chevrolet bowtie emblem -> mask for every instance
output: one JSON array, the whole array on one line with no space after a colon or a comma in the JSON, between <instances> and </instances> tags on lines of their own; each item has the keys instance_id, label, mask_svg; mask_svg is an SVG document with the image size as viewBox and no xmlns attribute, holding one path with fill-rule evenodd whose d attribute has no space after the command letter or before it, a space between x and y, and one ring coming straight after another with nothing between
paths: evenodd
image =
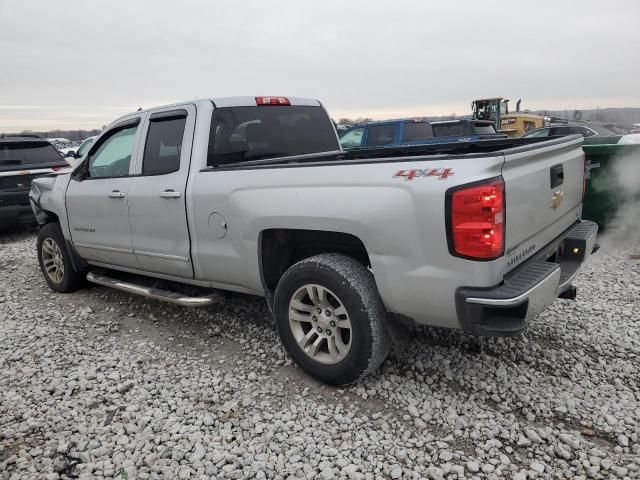
<instances>
[{"instance_id":1,"label":"chevrolet bowtie emblem","mask_svg":"<svg viewBox=\"0 0 640 480\"><path fill-rule=\"evenodd\" d=\"M563 200L564 195L564 191L556 191L553 196L551 200L551 206L553 209L557 209L561 204Z\"/></svg>"}]
</instances>

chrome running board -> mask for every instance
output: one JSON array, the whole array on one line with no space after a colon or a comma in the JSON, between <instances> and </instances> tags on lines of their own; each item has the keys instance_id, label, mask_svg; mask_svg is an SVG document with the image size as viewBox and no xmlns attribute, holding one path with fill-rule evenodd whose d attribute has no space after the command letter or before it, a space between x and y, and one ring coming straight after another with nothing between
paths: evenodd
<instances>
[{"instance_id":1,"label":"chrome running board","mask_svg":"<svg viewBox=\"0 0 640 480\"><path fill-rule=\"evenodd\" d=\"M177 292L150 287L146 287L127 282L92 271L87 274L86 279L93 283L130 293L187 307L198 307L211 305L221 302L223 298L221 294L215 293L209 295L193 297L184 295Z\"/></svg>"}]
</instances>

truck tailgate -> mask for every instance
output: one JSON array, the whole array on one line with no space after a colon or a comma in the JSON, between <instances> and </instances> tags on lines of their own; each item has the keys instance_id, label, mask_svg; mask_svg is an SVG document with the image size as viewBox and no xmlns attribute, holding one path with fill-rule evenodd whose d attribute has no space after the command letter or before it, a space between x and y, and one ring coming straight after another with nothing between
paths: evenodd
<instances>
[{"instance_id":1,"label":"truck tailgate","mask_svg":"<svg viewBox=\"0 0 640 480\"><path fill-rule=\"evenodd\" d=\"M505 161L502 173L505 183L506 210L505 231L505 255L507 259L504 271L509 271L541 249L577 221L581 215L584 172L584 155L582 151L582 137L574 135L531 146L519 147L505 152Z\"/></svg>"}]
</instances>

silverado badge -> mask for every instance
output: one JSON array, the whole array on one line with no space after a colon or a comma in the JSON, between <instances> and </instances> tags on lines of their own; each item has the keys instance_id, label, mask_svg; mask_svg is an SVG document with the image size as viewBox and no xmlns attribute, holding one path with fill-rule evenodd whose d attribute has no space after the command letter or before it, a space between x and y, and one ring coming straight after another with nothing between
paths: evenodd
<instances>
[{"instance_id":1,"label":"silverado badge","mask_svg":"<svg viewBox=\"0 0 640 480\"><path fill-rule=\"evenodd\" d=\"M561 204L563 200L564 195L564 191L556 191L553 196L551 200L551 206L553 209L557 209Z\"/></svg>"}]
</instances>

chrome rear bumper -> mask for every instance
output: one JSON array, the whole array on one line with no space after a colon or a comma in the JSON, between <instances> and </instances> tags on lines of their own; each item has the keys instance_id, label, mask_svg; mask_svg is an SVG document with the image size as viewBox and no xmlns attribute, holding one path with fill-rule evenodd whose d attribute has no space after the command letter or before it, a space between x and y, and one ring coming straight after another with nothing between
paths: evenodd
<instances>
[{"instance_id":1,"label":"chrome rear bumper","mask_svg":"<svg viewBox=\"0 0 640 480\"><path fill-rule=\"evenodd\" d=\"M583 221L576 224L522 265L508 275L502 284L493 288L485 289L462 287L456 291L456 306L459 320L464 329L477 334L492 335L510 335L518 333L526 327L530 321L551 304L557 297L570 288L573 280L596 246L598 226L594 222Z\"/></svg>"}]
</instances>

